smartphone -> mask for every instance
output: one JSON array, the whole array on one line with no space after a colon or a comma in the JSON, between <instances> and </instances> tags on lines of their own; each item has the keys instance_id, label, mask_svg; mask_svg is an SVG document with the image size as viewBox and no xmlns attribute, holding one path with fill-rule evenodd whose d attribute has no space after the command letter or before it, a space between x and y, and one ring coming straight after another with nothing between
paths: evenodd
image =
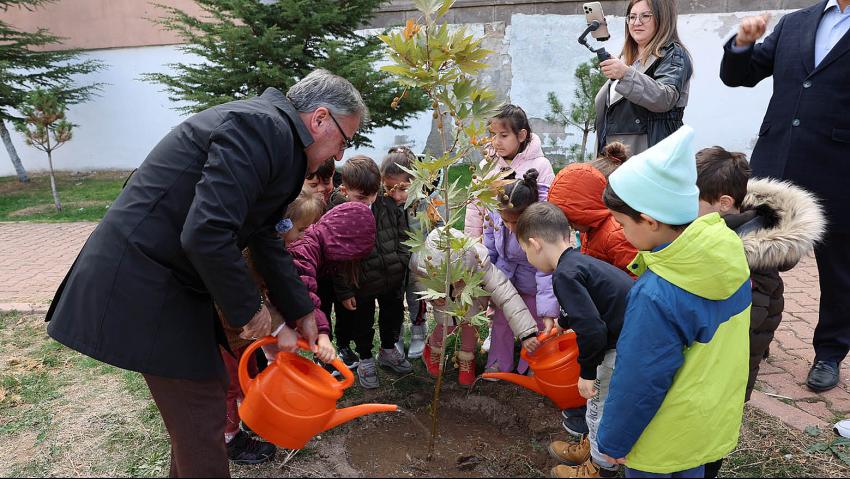
<instances>
[{"instance_id":1,"label":"smartphone","mask_svg":"<svg viewBox=\"0 0 850 479\"><path fill-rule=\"evenodd\" d=\"M593 38L599 41L607 41L610 37L601 2L596 2L589 2L584 4L583 7L587 23L589 26L593 21L597 21L600 23L600 27L592 33Z\"/></svg>"}]
</instances>

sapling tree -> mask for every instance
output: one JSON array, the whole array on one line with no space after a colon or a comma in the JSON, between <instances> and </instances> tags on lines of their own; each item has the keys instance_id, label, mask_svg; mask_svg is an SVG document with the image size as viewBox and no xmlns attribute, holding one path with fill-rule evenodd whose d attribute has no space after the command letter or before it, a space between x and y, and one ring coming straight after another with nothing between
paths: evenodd
<instances>
[{"instance_id":1,"label":"sapling tree","mask_svg":"<svg viewBox=\"0 0 850 479\"><path fill-rule=\"evenodd\" d=\"M477 201L486 209L495 208L497 196L506 182L494 159L486 155L490 141L488 133L487 122L501 104L494 93L475 75L487 66L485 59L491 52L481 47L482 38L477 38L462 27L450 27L444 19L455 0L413 0L420 14L419 18L408 20L404 28L379 37L388 47L390 64L383 67L406 90L392 101L392 107L397 108L406 98L407 89L423 91L429 101L442 143L442 152L437 156L429 153L414 163L410 172L413 176L407 207L417 201L429 201L433 215L419 214L420 230L412 232L408 245L414 253L425 254L425 232L431 230L435 224L453 225L462 220L465 207ZM483 312L470 314L474 299L488 294L481 288L483 273L466 270L458 260L480 239L452 235L449 227L443 226L437 246L442 257L450 259L434 264L426 257L427 275L420 281L425 289L419 293L422 299L439 303L439 308L461 322L484 323L487 319ZM431 410L431 437L429 443L429 459L433 454L437 428L438 408L446 356L448 328L443 328L443 339L440 354L440 372L437 378ZM485 161L470 167L473 182L468 186L449 181L448 174L449 167L460 163L476 151L485 153ZM442 176L437 195L429 196L426 189ZM452 285L463 285L451 296Z\"/></svg>"}]
</instances>

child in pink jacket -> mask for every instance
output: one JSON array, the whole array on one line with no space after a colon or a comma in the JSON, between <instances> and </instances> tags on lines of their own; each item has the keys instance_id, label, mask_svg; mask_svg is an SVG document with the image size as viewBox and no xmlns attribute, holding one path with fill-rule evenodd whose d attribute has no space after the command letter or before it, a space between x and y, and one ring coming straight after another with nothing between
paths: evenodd
<instances>
[{"instance_id":1,"label":"child in pink jacket","mask_svg":"<svg viewBox=\"0 0 850 479\"><path fill-rule=\"evenodd\" d=\"M522 179L529 169L536 169L538 173L537 181L540 201L546 201L549 188L554 179L554 173L551 163L543 154L541 140L538 135L533 133L528 119L523 109L515 105L505 105L500 110L498 114L490 119L489 126L490 132L493 138L493 155L502 170L512 170L514 179ZM485 209L476 204L472 204L466 210L464 233L468 236L476 238L483 237ZM482 165L486 160L482 160Z\"/></svg>"}]
</instances>

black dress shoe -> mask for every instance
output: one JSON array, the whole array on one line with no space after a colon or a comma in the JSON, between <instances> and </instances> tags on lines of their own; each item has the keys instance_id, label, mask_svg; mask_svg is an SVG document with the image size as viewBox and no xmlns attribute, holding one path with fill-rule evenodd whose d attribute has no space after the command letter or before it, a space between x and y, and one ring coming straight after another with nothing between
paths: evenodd
<instances>
[{"instance_id":1,"label":"black dress shoe","mask_svg":"<svg viewBox=\"0 0 850 479\"><path fill-rule=\"evenodd\" d=\"M824 392L832 389L838 385L839 381L839 367L838 363L825 361L817 361L810 370L806 383L809 388L816 392Z\"/></svg>"}]
</instances>

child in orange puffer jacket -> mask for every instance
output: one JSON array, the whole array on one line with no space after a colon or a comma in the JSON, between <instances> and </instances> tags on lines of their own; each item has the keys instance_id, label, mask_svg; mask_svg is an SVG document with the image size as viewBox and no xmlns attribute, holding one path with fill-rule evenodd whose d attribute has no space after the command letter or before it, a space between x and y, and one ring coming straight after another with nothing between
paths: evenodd
<instances>
[{"instance_id":1,"label":"child in orange puffer jacket","mask_svg":"<svg viewBox=\"0 0 850 479\"><path fill-rule=\"evenodd\" d=\"M557 174L551 186L548 201L556 205L563 211L573 228L581 232L580 239L580 252L609 263L631 274L627 268L637 254L637 250L626 240L621 226L614 218L602 200L602 195L607 184L607 175L614 171L627 157L626 147L621 143L615 142L606 146L602 152L602 156L592 163L571 164Z\"/></svg>"}]
</instances>

